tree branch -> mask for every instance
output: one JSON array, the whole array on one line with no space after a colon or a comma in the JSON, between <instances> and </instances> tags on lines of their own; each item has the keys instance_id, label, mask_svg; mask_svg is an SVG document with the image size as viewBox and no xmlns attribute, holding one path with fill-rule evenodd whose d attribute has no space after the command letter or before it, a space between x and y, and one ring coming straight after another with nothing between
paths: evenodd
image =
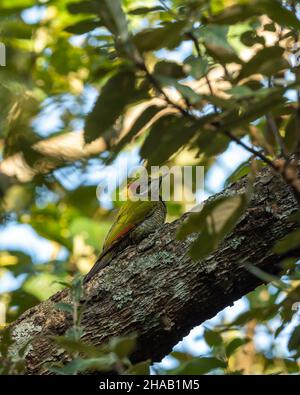
<instances>
[{"instance_id":1,"label":"tree branch","mask_svg":"<svg viewBox=\"0 0 300 395\"><path fill-rule=\"evenodd\" d=\"M82 322L85 331L84 340L95 345L104 344L109 338L136 332L138 336L138 347L132 358L133 362L150 358L154 361L158 361L169 352L175 344L195 326L214 316L225 307L231 305L242 296L256 288L262 281L245 269L245 263L250 263L273 274L279 273L281 257L273 253L271 249L275 242L286 235L295 225L288 221L289 215L298 208L295 199L281 179L272 173L267 167L258 174L254 184L254 193L249 207L231 234L226 238L215 252L200 262L192 261L187 254L196 234L183 241L178 241L175 237L178 226L188 217L188 213L178 220L165 225L138 245L129 247L119 254L110 265L97 274L87 283L83 302L85 306ZM63 350L57 348L49 337L63 334L72 324L71 316L55 308L55 304L59 301L70 302L69 289L56 294L51 298L26 312L10 327L16 341L11 352L15 352L29 342L26 354L26 374L48 374L43 362L53 362L68 359ZM218 196L232 195L244 192L247 182L245 178L210 199L214 199Z\"/></svg>"}]
</instances>

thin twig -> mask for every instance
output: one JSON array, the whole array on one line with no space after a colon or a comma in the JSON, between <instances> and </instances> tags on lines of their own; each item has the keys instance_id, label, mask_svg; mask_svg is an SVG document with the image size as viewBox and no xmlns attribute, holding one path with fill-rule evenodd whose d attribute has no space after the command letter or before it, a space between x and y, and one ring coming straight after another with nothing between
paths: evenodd
<instances>
[{"instance_id":1,"label":"thin twig","mask_svg":"<svg viewBox=\"0 0 300 395\"><path fill-rule=\"evenodd\" d=\"M297 30L293 28L294 42L294 50L293 52L295 56L295 80L300 79L300 75L299 68L297 68L297 64L298 60L297 58L297 54L300 50L300 46L298 45L299 41L299 34ZM300 91L298 88L296 91L297 99L298 107L297 105L296 116L296 126L299 131L300 127ZM297 15L296 1L294 0L292 1L291 2L291 9L293 12L296 17ZM300 158L300 141L299 141L296 148L295 153L296 157L299 162Z\"/></svg>"},{"instance_id":2,"label":"thin twig","mask_svg":"<svg viewBox=\"0 0 300 395\"><path fill-rule=\"evenodd\" d=\"M190 38L193 42L194 46L196 50L197 55L199 59L202 59L202 56L200 46L198 41L192 31L188 31L187 33L186 31L186 36ZM167 11L171 14L176 18L177 16L175 12L166 4L164 0L159 0L159 1L166 11ZM208 86L209 90L211 95L214 96L214 94L212 86L208 76L207 77L207 73L204 77ZM214 106L214 111L217 112L217 108L218 107Z\"/></svg>"},{"instance_id":3,"label":"thin twig","mask_svg":"<svg viewBox=\"0 0 300 395\"><path fill-rule=\"evenodd\" d=\"M218 130L218 126L212 123L216 131L221 133L252 154L259 158L274 170L277 174L281 175L282 178L291 189L300 208L300 189L294 177L291 178L288 173L288 168L277 163L265 156L262 152L255 149L248 145L238 138L232 133L222 128ZM179 111L183 116L191 118L195 122L199 121L199 117L185 109L179 104L173 101L166 93L160 85L156 78L151 74L146 65L142 56L137 52L137 57L133 59L136 65L140 70L144 71L148 79L158 93L162 95L168 104ZM198 56L201 56L201 52L197 38L193 34L192 32L186 33L194 43ZM206 75L208 85L212 96L214 96L210 81ZM216 114L217 116L217 109L215 109Z\"/></svg>"},{"instance_id":4,"label":"thin twig","mask_svg":"<svg viewBox=\"0 0 300 395\"><path fill-rule=\"evenodd\" d=\"M197 39L192 32L187 32L186 35L193 41L197 54L198 58L201 59L202 59L201 49L200 48L199 43ZM205 78L205 79L209 89L211 95L214 96L214 92L210 81L206 73ZM217 109L215 105L214 108L215 112L217 112Z\"/></svg>"},{"instance_id":5,"label":"thin twig","mask_svg":"<svg viewBox=\"0 0 300 395\"><path fill-rule=\"evenodd\" d=\"M289 168L284 165L288 161L284 160L283 166L281 162L275 162L265 156L262 152L255 149L248 145L237 137L231 132L227 130L220 128L220 132L222 133L237 144L260 159L274 170L275 173L279 174L286 183L290 188L300 208L300 190L297 185L297 182L295 182L295 177L290 177L289 172ZM167 102L181 112L185 116L190 117L192 120L198 122L199 118L193 114L187 111L178 104L173 102L165 93L160 86L158 82L151 74L145 66L144 70L146 73L149 79L158 91L163 94ZM218 132L218 125L211 123L215 127L215 131Z\"/></svg>"},{"instance_id":6,"label":"thin twig","mask_svg":"<svg viewBox=\"0 0 300 395\"><path fill-rule=\"evenodd\" d=\"M275 140L280 148L280 156L284 157L285 158L287 163L288 163L288 156L287 154L285 145L274 118L272 113L270 112L266 114L267 125L268 125L275 139ZM268 80L268 87L272 89L273 84L272 83L271 77L269 77Z\"/></svg>"},{"instance_id":7,"label":"thin twig","mask_svg":"<svg viewBox=\"0 0 300 395\"><path fill-rule=\"evenodd\" d=\"M266 116L267 123L277 143L280 148L280 156L284 157L287 161L288 159L288 158L285 145L283 140L281 136L274 118L272 114L271 113L267 113Z\"/></svg>"},{"instance_id":8,"label":"thin twig","mask_svg":"<svg viewBox=\"0 0 300 395\"><path fill-rule=\"evenodd\" d=\"M167 103L175 108L185 116L190 116L191 114L185 109L178 104L176 103L168 96L154 76L151 74L146 65L144 62L139 62L137 65L140 69L144 71L148 79L156 90L158 92L163 96Z\"/></svg>"},{"instance_id":9,"label":"thin twig","mask_svg":"<svg viewBox=\"0 0 300 395\"><path fill-rule=\"evenodd\" d=\"M248 145L238 138L233 134L229 131L226 130L222 132L225 135L231 140L238 144L238 145L242 147L254 155L259 158L271 167L273 170L278 171L277 167L272 160L268 159L263 153L255 149Z\"/></svg>"}]
</instances>

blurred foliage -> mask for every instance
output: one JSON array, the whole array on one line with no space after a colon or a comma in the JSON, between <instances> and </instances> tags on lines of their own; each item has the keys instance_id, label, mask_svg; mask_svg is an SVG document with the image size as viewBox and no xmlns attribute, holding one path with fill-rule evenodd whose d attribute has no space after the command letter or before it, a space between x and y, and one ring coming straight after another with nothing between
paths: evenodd
<instances>
[{"instance_id":1,"label":"blurred foliage","mask_svg":"<svg viewBox=\"0 0 300 395\"><path fill-rule=\"evenodd\" d=\"M14 0L0 0L1 41L6 47L7 67L0 67L0 226L4 230L11 225L24 225L51 246L51 255L46 263L36 258L33 245L26 251L8 247L0 253L0 281L9 275L18 280L16 289L0 296L0 323L3 327L25 311L61 288L60 282L70 282L76 272L86 273L93 264L114 216L115 202L109 208L97 199L94 174L100 169L105 178L111 177L107 167L124 154L130 156L133 148L138 147L140 157L150 165L204 165L208 171L233 140L248 150L253 157L228 175L227 185L265 166L264 158L288 170L288 177L300 191L294 166L290 159L300 155L299 78L299 2L292 0L150 0L146 3L139 0ZM170 355L176 366L167 373L190 374L222 373L226 374L299 372L300 334L296 307L299 300L299 274L295 258L284 259L285 279L276 279L249 267L252 273L273 284L258 289L247 297L248 310L234 320L205 330L203 340L211 350L200 358L178 350ZM101 350L81 343L80 321L75 320L73 332L55 340L67 350L72 360L68 365L55 367L57 373L75 373L93 369L110 370L118 366L122 373L139 374L149 372L149 361L132 366L128 357L134 346L134 337L113 340ZM181 238L193 232L201 232L191 251L192 256L199 259L212 252L240 218L251 196L250 189L246 196L222 198L207 205L205 211L194 214L179 232ZM4 331L1 342L2 374L22 372L22 353L9 363L10 334ZM292 218L296 229L273 248L285 257L299 248L299 213ZM264 326L272 340L270 348L258 349L255 342L255 329ZM176 218L188 209L187 202L168 202L169 220ZM275 348L276 340L288 328L286 353ZM77 305L75 296L72 305L58 307L73 315ZM80 288L75 276L72 287Z\"/></svg>"}]
</instances>

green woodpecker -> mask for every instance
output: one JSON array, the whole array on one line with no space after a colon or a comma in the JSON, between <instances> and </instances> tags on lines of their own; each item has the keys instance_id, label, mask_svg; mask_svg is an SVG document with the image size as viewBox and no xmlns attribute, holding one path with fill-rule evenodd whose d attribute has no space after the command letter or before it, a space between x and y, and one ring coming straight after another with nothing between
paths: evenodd
<instances>
[{"instance_id":1,"label":"green woodpecker","mask_svg":"<svg viewBox=\"0 0 300 395\"><path fill-rule=\"evenodd\" d=\"M164 223L166 216L166 206L161 197L159 190L161 185L162 177L155 178L148 178L146 183L140 183L136 180L130 181L127 185L127 195L129 199L122 205L114 222L107 235L104 243L102 252L94 265L90 271L85 277L84 282L88 281L100 270L109 264L115 255L129 245L138 243ZM145 197L149 197L151 192L153 196L158 196L157 200L153 201L149 198L149 200L132 200L133 196Z\"/></svg>"}]
</instances>

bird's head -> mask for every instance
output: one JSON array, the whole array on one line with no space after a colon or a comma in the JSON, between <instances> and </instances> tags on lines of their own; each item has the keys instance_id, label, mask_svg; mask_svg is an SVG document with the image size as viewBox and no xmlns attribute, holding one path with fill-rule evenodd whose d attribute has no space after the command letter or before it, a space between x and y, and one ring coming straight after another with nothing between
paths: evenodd
<instances>
[{"instance_id":1,"label":"bird's head","mask_svg":"<svg viewBox=\"0 0 300 395\"><path fill-rule=\"evenodd\" d=\"M160 187L162 182L163 176L155 177L138 177L130 178L127 185L127 195L129 199L136 200L158 200L160 195Z\"/></svg>"}]
</instances>

